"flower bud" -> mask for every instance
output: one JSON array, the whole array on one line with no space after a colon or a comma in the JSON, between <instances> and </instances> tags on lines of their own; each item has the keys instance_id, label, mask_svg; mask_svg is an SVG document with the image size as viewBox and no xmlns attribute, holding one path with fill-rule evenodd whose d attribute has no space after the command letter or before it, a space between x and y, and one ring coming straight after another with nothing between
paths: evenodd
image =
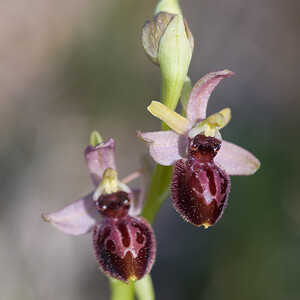
<instances>
[{"instance_id":1,"label":"flower bud","mask_svg":"<svg viewBox=\"0 0 300 300\"><path fill-rule=\"evenodd\" d=\"M90 136L90 145L92 145L94 147L103 142L103 140L99 132L95 130L93 131L92 132Z\"/></svg>"},{"instance_id":2,"label":"flower bud","mask_svg":"<svg viewBox=\"0 0 300 300\"><path fill-rule=\"evenodd\" d=\"M162 98L165 105L172 109L176 108L181 92L189 67L192 55L194 44L193 37L186 23L181 15L176 15L166 12L160 12L151 20L145 23L142 32L142 43L146 54L153 63L160 66L162 77Z\"/></svg>"}]
</instances>

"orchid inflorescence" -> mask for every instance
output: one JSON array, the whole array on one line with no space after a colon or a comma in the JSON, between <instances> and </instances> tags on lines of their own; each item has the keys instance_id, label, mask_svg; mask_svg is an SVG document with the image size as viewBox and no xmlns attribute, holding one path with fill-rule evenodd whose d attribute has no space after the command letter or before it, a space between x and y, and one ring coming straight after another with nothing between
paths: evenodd
<instances>
[{"instance_id":1,"label":"orchid inflorescence","mask_svg":"<svg viewBox=\"0 0 300 300\"><path fill-rule=\"evenodd\" d=\"M157 6L155 17L150 21L145 23L142 33L142 39L144 50L151 61L160 67L162 76L162 102L153 101L148 107L149 112L163 122L163 130L154 132L137 132L136 136L148 146L150 155L159 166L173 166L170 188L173 205L177 212L189 223L207 228L216 224L222 215L227 204L230 188L230 175L252 175L260 166L259 160L248 151L236 145L223 140L220 131L231 120L231 111L228 107L207 117L206 113L208 101L213 90L224 79L235 74L228 70L212 72L204 76L191 88L186 88L191 85L187 75L194 44L192 35L186 22L183 18L177 0L161 0ZM148 198L146 192L149 188L145 179L145 169L141 169L122 180L118 179L117 169L115 163L115 141L111 138L105 143L98 132L92 132L91 142L84 152L87 166L96 189L86 196L53 213L43 214L43 219L67 234L78 235L92 232L94 253L101 270L108 276L127 283L141 279L150 272L154 262L156 253L156 244L153 230L147 220L140 216L145 200L149 201L148 208L157 200ZM140 189L132 190L127 183L140 176L142 184ZM182 103L182 116L175 111L180 96ZM152 179L157 175L155 171Z\"/></svg>"}]
</instances>

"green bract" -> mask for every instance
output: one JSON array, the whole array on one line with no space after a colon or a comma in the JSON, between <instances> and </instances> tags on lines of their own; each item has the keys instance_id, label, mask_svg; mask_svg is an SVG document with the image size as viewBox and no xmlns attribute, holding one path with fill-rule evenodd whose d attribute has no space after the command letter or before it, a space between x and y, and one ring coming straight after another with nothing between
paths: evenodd
<instances>
[{"instance_id":1,"label":"green bract","mask_svg":"<svg viewBox=\"0 0 300 300\"><path fill-rule=\"evenodd\" d=\"M165 105L172 109L176 108L189 67L192 56L192 49L186 33L182 15L177 15L170 23L161 39L158 54L158 61L161 69L162 79L162 98Z\"/></svg>"}]
</instances>

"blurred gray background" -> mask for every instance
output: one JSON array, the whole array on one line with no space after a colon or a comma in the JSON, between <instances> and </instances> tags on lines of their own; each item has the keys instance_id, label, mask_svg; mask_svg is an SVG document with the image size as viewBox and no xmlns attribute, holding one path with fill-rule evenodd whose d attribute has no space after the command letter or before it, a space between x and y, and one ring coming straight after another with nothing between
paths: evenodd
<instances>
[{"instance_id":1,"label":"blurred gray background","mask_svg":"<svg viewBox=\"0 0 300 300\"><path fill-rule=\"evenodd\" d=\"M91 236L74 237L63 234L42 221L40 214L56 210L91 190L93 186L84 163L83 150L88 144L91 130L98 129L105 139L112 137L116 138L118 168L121 178L136 169L139 157L147 151L146 147L134 137L135 130L150 131L159 129L159 122L147 112L146 107L152 99L159 100L160 79L159 70L148 61L141 47L140 34L143 23L151 18L156 1L125 0L51 0L1 0L0 5L0 124L1 131L0 152L1 165L0 208L0 299L8 300L97 299L109 299L108 279L99 271L93 256ZM167 200L158 216L154 227L157 235L158 255L152 274L158 300L205 299L239 300L258 299L284 299L295 300L300 298L300 249L299 120L299 49L300 42L299 0L281 0L191 0L180 3L195 38L195 48L189 74L194 83L207 72L226 68L236 71L236 76L226 80L214 91L209 106L209 114L228 106L232 108L233 120L223 131L223 137L252 151L261 161L262 167L254 177L233 177L229 204L223 217L216 226L207 230L196 228L183 221Z\"/></svg>"}]
</instances>

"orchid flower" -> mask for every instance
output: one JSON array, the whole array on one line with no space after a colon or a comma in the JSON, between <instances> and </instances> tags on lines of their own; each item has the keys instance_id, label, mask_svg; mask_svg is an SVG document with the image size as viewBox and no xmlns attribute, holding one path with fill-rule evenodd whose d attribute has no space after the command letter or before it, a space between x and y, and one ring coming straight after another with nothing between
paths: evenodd
<instances>
[{"instance_id":1,"label":"orchid flower","mask_svg":"<svg viewBox=\"0 0 300 300\"><path fill-rule=\"evenodd\" d=\"M91 145L86 148L85 153L86 163L95 186L95 190L86 196L72 203L61 210L51 213L42 215L43 219L49 222L55 227L65 233L73 235L81 235L93 231L93 243L96 259L101 269L107 276L115 278L127 283L131 280L134 281L140 279L149 272L155 260L156 248L155 237L151 226L142 218L138 216L141 212L144 195L143 178L142 179L142 188L137 191L133 191L125 184L138 176L136 174L130 175L122 181L118 180L115 162L115 148L113 139L109 139L107 143L102 143L102 139L96 146Z\"/></svg>"},{"instance_id":2,"label":"orchid flower","mask_svg":"<svg viewBox=\"0 0 300 300\"><path fill-rule=\"evenodd\" d=\"M206 228L215 224L220 218L227 204L230 186L230 180L228 175L252 175L260 166L260 162L256 157L246 150L236 145L223 140L219 131L231 120L231 110L227 108L207 117L206 112L208 101L213 90L224 78L232 76L234 72L227 70L208 73L196 83L192 90L187 104L186 117L182 116L161 103L155 101L147 108L151 113L166 123L172 130L144 133L138 132L137 136L148 146L152 157L158 164L165 166L174 165L171 182L171 194L175 208L185 220L197 226L202 225Z\"/></svg>"}]
</instances>

